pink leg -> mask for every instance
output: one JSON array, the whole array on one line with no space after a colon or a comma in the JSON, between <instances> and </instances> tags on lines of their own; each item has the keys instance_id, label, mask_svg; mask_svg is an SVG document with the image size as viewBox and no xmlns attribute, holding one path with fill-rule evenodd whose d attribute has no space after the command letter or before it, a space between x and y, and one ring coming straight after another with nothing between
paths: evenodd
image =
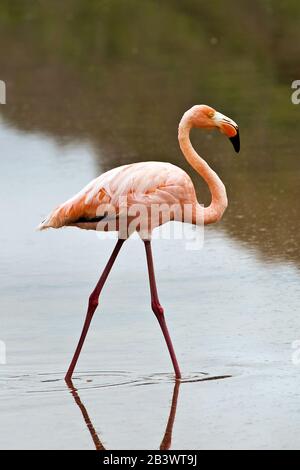
<instances>
[{"instance_id":1,"label":"pink leg","mask_svg":"<svg viewBox=\"0 0 300 470\"><path fill-rule=\"evenodd\" d=\"M71 380L73 372L75 368L82 348L94 313L98 305L99 299L100 294L109 274L111 269L118 254L125 240L123 239L119 239L105 268L94 290L90 296L89 299L88 309L85 321L79 342L70 365L67 373L64 379L68 382Z\"/></svg>"},{"instance_id":2,"label":"pink leg","mask_svg":"<svg viewBox=\"0 0 300 470\"><path fill-rule=\"evenodd\" d=\"M151 246L151 241L144 241L145 245L147 260L149 276L152 309L158 321L164 336L170 355L173 365L175 373L176 379L181 379L181 374L172 343L168 330L164 315L164 311L162 306L160 304L157 291L153 262Z\"/></svg>"}]
</instances>

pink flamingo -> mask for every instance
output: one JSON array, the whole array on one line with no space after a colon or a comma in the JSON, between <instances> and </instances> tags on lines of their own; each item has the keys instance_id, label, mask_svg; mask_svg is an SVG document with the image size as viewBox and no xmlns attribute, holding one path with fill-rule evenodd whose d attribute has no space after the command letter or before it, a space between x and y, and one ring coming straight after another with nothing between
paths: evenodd
<instances>
[{"instance_id":1,"label":"pink flamingo","mask_svg":"<svg viewBox=\"0 0 300 470\"><path fill-rule=\"evenodd\" d=\"M187 161L206 182L211 193L211 203L205 209L198 203L193 183L185 171L173 164L162 162L143 162L121 166L108 171L92 181L76 195L58 207L40 224L39 229L58 228L65 226L73 226L90 230L118 230L118 240L109 260L94 290L89 298L87 314L79 342L65 378L70 381L87 334L93 316L98 304L100 294L116 258L125 240L132 232L130 225L133 219L130 209L136 204L145 209L144 218L149 232L143 232L140 224L135 227L145 245L150 287L152 309L158 321L165 339L174 368L176 379L181 379L181 374L164 315L164 311L159 301L155 277L151 245L151 231L166 221L161 215L153 221L150 208L156 204L162 204L170 208L168 220L187 221L181 217L183 212L172 207L183 208L187 205L192 208L189 222L193 224L211 224L220 220L228 204L225 186L217 175L197 153L191 143L189 136L192 127L210 129L217 128L231 140L235 150L239 153L240 146L238 126L234 121L206 105L197 105L186 111L180 122L178 136L180 147ZM124 221L127 229L125 235L121 230L121 226Z\"/></svg>"}]
</instances>

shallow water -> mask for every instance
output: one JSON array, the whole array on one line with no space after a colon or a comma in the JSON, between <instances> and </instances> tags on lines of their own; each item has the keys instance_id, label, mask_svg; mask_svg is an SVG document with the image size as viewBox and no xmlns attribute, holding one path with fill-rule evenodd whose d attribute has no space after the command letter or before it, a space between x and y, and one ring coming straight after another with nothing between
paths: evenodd
<instances>
[{"instance_id":1,"label":"shallow water","mask_svg":"<svg viewBox=\"0 0 300 470\"><path fill-rule=\"evenodd\" d=\"M2 252L1 301L1 336L7 346L7 364L0 367L1 389L1 448L93 448L95 444L78 403L80 399L101 442L107 448L159 448L166 428L174 386L171 366L160 332L150 308L145 262L142 243L135 239L127 242L111 274L74 378L79 400L62 380L77 341L84 317L87 297L108 257L114 241L99 239L95 234L69 229L58 232L36 233L34 227L47 209L65 198L92 177L95 171L92 148L86 145L60 147L51 139L38 135L20 134L2 124L0 134L5 154L11 157L5 160L3 184L11 208L0 236L8 251ZM290 448L298 445L300 421L298 368L292 363L292 341L298 340L299 271L292 263L263 262L255 251L229 238L222 226L206 230L204 249L198 252L186 251L184 241L153 241L161 301L164 306L184 377L180 387L171 448L211 448L215 447ZM222 381L219 376L230 376Z\"/></svg>"},{"instance_id":2,"label":"shallow water","mask_svg":"<svg viewBox=\"0 0 300 470\"><path fill-rule=\"evenodd\" d=\"M158 23L156 10L142 2L132 2L146 18L149 32L155 23L160 32L160 41L142 33L132 17L132 34L124 47L123 17L131 13L117 9L109 19L116 26L115 36L106 38L107 49L94 57L89 35L95 29L104 32L89 16L96 17L88 7L81 21L91 27L78 33L82 41L72 50L73 29L79 18L71 13L66 28L60 30L61 43L56 43L48 11L34 11L16 32L12 13L6 15L2 48L10 45L10 58L3 54L3 79L7 80L8 104L0 107L1 173L1 232L0 286L1 327L0 338L7 346L7 363L0 366L0 448L77 449L151 449L262 448L299 449L300 421L299 368L294 341L300 340L299 307L300 298L299 279L299 143L298 108L289 102L289 68L280 76L282 57L263 49L262 53L271 61L260 62L254 42L243 61L232 39L214 41L217 19L209 16L213 32L206 31L208 10L203 11L202 29L195 28L193 11L182 12L178 2L164 7ZM218 106L241 124L241 155L236 157L222 135L193 133L195 145L222 177L229 191L230 206L221 223L206 229L203 250L187 251L184 240L154 240L153 247L159 292L183 374L182 384L175 385L167 351L150 305L144 250L140 240L127 241L109 277L71 385L67 386L63 379L81 330L88 297L114 246L114 240L74 229L37 233L34 229L51 208L68 198L99 173L120 164L141 160L165 159L188 169L177 147L176 127L182 111L199 100ZM199 46L194 32L201 34L201 56L206 68L190 59ZM199 199L207 202L208 197L202 181L190 171L199 193ZM41 19L49 23L43 41L35 41ZM178 32L168 39L162 34L176 23ZM265 19L268 25L276 26L276 11ZM259 31L272 39L272 28ZM56 33L60 19L57 11L54 24ZM259 42L259 49L268 45L267 39ZM185 31L186 43L181 44L181 31Z\"/></svg>"}]
</instances>

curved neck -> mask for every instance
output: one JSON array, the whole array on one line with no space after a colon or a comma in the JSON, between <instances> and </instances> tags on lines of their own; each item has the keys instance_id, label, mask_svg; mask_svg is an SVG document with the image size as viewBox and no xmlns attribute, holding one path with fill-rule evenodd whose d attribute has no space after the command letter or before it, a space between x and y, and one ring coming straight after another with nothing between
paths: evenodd
<instances>
[{"instance_id":1,"label":"curved neck","mask_svg":"<svg viewBox=\"0 0 300 470\"><path fill-rule=\"evenodd\" d=\"M205 225L216 222L221 219L222 216L228 205L226 189L223 183L216 173L212 170L205 160L200 157L192 146L189 135L192 125L187 115L184 115L179 125L178 139L180 147L185 157L188 162L206 182L209 188L212 197L211 204L203 209L198 203L198 209L203 212L204 210L204 223ZM196 219L193 223L197 223Z\"/></svg>"}]
</instances>

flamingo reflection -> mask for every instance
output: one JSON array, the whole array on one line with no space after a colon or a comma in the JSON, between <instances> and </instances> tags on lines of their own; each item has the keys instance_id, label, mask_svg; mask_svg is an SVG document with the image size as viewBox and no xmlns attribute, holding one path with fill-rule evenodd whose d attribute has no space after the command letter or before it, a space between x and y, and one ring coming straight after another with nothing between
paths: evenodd
<instances>
[{"instance_id":1,"label":"flamingo reflection","mask_svg":"<svg viewBox=\"0 0 300 470\"><path fill-rule=\"evenodd\" d=\"M99 437L93 425L89 415L86 408L81 400L77 390L74 385L72 381L67 381L69 382L66 382L69 389L74 399L80 410L85 422L90 434L96 449L98 451L106 450Z\"/></svg>"},{"instance_id":2,"label":"flamingo reflection","mask_svg":"<svg viewBox=\"0 0 300 470\"><path fill-rule=\"evenodd\" d=\"M66 382L67 385L73 397L76 404L79 408L81 412L83 418L88 429L96 450L99 451L107 450L104 446L93 424L86 408L81 399L79 395L78 389L74 385L71 380ZM164 435L160 446L160 450L166 450L170 449L172 441L173 426L175 421L179 391L180 385L180 381L175 381L175 384L173 390L171 405L167 423Z\"/></svg>"},{"instance_id":3,"label":"flamingo reflection","mask_svg":"<svg viewBox=\"0 0 300 470\"><path fill-rule=\"evenodd\" d=\"M168 420L164 436L160 446L160 450L166 450L170 449L172 440L172 435L174 423L176 415L177 406L178 398L179 393L180 381L176 380L174 386L172 399L170 411Z\"/></svg>"}]
</instances>

